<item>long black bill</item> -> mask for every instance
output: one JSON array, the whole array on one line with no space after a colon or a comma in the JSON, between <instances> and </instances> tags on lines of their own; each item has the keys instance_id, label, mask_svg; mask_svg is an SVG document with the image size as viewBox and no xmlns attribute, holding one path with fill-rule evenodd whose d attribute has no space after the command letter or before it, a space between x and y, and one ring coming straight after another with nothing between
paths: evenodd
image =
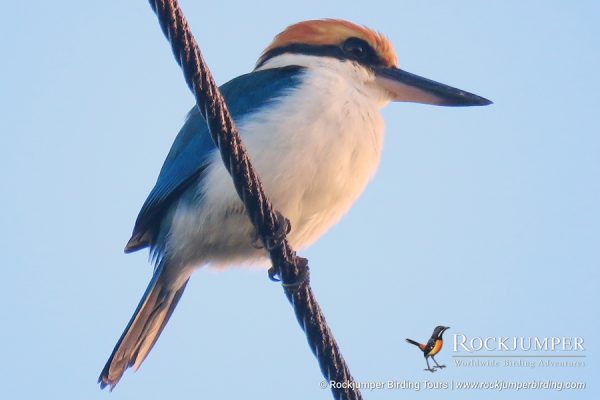
<instances>
[{"instance_id":1,"label":"long black bill","mask_svg":"<svg viewBox=\"0 0 600 400\"><path fill-rule=\"evenodd\" d=\"M391 93L393 101L404 102L412 102L444 106L484 106L493 103L489 100L468 92L407 72L397 68L379 67L375 67L376 82Z\"/></svg>"}]
</instances>

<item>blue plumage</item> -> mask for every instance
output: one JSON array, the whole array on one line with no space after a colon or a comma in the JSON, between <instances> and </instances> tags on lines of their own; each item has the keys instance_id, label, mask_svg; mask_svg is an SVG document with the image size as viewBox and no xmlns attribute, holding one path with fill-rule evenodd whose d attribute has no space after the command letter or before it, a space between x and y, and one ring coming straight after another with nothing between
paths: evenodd
<instances>
[{"instance_id":1,"label":"blue plumage","mask_svg":"<svg viewBox=\"0 0 600 400\"><path fill-rule=\"evenodd\" d=\"M189 113L184 125L179 132L162 167L156 183L145 202L137 218L131 238L124 251L132 252L153 244L158 233L162 217L171 205L191 183L198 180L216 148L209 135L205 121L195 106ZM300 83L303 68L294 66L252 72L233 79L220 87L234 121L239 123L244 117L259 110L270 102L285 94L287 90L297 87Z\"/></svg>"}]
</instances>

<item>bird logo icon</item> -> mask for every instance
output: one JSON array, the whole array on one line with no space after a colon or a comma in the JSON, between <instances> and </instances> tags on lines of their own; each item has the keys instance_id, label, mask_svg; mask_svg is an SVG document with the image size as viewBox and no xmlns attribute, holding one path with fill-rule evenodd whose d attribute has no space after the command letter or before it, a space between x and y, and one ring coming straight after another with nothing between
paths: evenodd
<instances>
[{"instance_id":1,"label":"bird logo icon","mask_svg":"<svg viewBox=\"0 0 600 400\"><path fill-rule=\"evenodd\" d=\"M438 354L441 350L443 346L443 335L446 330L450 329L450 327L440 325L435 328L430 339L428 340L426 344L422 344L411 339L407 338L406 340L407 342L416 346L423 352L427 365L426 371L432 372L432 373L436 371L436 368L441 369L446 367L445 365L441 365L435 360L434 356ZM429 362L429 358L431 358L436 365L431 369Z\"/></svg>"}]
</instances>

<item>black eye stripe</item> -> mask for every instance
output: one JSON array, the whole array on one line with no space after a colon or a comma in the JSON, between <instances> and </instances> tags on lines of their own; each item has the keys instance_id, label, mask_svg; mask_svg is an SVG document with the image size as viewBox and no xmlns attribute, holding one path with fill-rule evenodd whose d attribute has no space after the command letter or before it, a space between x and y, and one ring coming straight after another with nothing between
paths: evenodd
<instances>
[{"instance_id":1,"label":"black eye stripe","mask_svg":"<svg viewBox=\"0 0 600 400\"><path fill-rule=\"evenodd\" d=\"M297 44L292 44L275 48L270 50L263 55L256 66L257 69L268 60L276 56L286 53L311 55L331 57L341 60L352 60L366 66L380 66L384 65L383 61L379 58L373 48L365 41L361 39L352 37L346 40L339 45L319 45ZM358 55L350 49L356 50L358 46L366 50Z\"/></svg>"}]
</instances>

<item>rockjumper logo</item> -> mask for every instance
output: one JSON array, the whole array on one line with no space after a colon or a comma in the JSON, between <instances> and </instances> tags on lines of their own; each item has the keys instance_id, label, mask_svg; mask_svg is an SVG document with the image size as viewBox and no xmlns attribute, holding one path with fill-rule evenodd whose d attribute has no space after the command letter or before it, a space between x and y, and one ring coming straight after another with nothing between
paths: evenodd
<instances>
[{"instance_id":1,"label":"rockjumper logo","mask_svg":"<svg viewBox=\"0 0 600 400\"><path fill-rule=\"evenodd\" d=\"M584 338L580 337L525 337L521 336L507 337L500 336L480 337L468 337L461 333L453 334L453 353L465 351L469 353L484 351L489 352L570 352L585 351L584 344Z\"/></svg>"},{"instance_id":2,"label":"rockjumper logo","mask_svg":"<svg viewBox=\"0 0 600 400\"><path fill-rule=\"evenodd\" d=\"M441 369L447 366L438 364L434 357L436 355L440 352L443 346L443 335L446 330L450 329L450 327L442 326L437 326L434 330L432 335L426 344L422 344L411 339L406 339L407 342L416 346L423 352L427 365L426 371L432 372L432 373L436 371L436 368ZM436 365L431 369L429 362L429 358L431 358Z\"/></svg>"}]
</instances>

